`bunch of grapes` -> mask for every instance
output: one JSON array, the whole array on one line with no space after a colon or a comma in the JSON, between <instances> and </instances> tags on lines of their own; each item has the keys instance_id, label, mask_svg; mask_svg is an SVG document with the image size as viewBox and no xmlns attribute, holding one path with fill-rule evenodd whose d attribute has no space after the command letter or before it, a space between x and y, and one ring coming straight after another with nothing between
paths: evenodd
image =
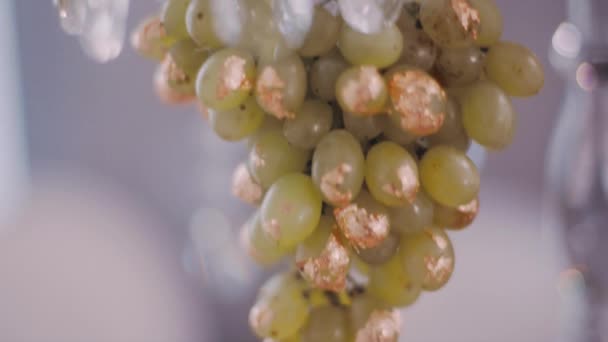
<instances>
[{"instance_id":1,"label":"bunch of grapes","mask_svg":"<svg viewBox=\"0 0 608 342\"><path fill-rule=\"evenodd\" d=\"M287 270L267 280L250 312L250 326L264 341L350 341L365 342L398 340L400 323L396 309L412 305L424 291L439 291L449 280L455 267L454 250L447 232L467 228L478 214L480 174L466 153L473 141L490 150L504 150L513 140L517 117L510 98L536 95L544 84L543 70L536 56L522 45L501 40L502 16L493 0L392 0L395 20L387 19L378 30L365 31L352 13L363 1L324 1L312 5L309 23L297 16L297 1L271 0L167 0L159 14L144 21L134 33L132 43L142 55L161 61L154 79L159 98L170 104L195 102L215 132L226 141L246 141L249 157L234 173L233 190L236 196L257 208L241 231L242 245L255 261L267 266L289 259Z\"/></svg>"}]
</instances>

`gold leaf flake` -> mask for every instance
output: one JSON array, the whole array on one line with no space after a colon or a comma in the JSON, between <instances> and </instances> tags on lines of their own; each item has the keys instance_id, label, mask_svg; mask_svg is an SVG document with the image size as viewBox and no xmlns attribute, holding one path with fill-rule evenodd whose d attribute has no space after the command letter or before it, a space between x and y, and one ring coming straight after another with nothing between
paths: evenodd
<instances>
[{"instance_id":1,"label":"gold leaf flake","mask_svg":"<svg viewBox=\"0 0 608 342\"><path fill-rule=\"evenodd\" d=\"M396 175L399 181L398 184L388 183L383 186L382 190L394 196L399 199L404 199L411 203L415 200L418 192L419 186L419 182L417 172L409 165L403 165L397 169Z\"/></svg>"},{"instance_id":2,"label":"gold leaf flake","mask_svg":"<svg viewBox=\"0 0 608 342\"><path fill-rule=\"evenodd\" d=\"M413 134L420 136L426 136L437 132L441 127L445 119L445 113L441 112L436 112L432 105L437 101L445 101L446 95L439 83L430 76L424 72L419 70L402 70L392 74L389 80L389 92L393 105L392 110L398 114L400 119L401 128Z\"/></svg>"},{"instance_id":3,"label":"gold leaf flake","mask_svg":"<svg viewBox=\"0 0 608 342\"><path fill-rule=\"evenodd\" d=\"M284 95L286 84L280 77L276 70L271 66L266 66L261 72L257 81L256 88L257 94L264 109L273 115L280 119L291 119L295 118L295 113L291 112L285 108L283 101L284 101Z\"/></svg>"},{"instance_id":4,"label":"gold leaf flake","mask_svg":"<svg viewBox=\"0 0 608 342\"><path fill-rule=\"evenodd\" d=\"M333 233L329 237L327 244L321 254L317 257L308 259L297 264L304 277L317 288L337 292L344 291L346 284L346 277L349 269L350 259L348 251L339 241Z\"/></svg>"},{"instance_id":5,"label":"gold leaf flake","mask_svg":"<svg viewBox=\"0 0 608 342\"><path fill-rule=\"evenodd\" d=\"M273 239L277 242L279 240L281 235L280 226L277 220L276 219L272 219L268 222L264 222L263 226L262 226L264 231Z\"/></svg>"},{"instance_id":6,"label":"gold leaf flake","mask_svg":"<svg viewBox=\"0 0 608 342\"><path fill-rule=\"evenodd\" d=\"M357 332L356 338L355 342L397 342L400 334L400 324L401 326L400 317L398 311L375 310L377 311L373 311L364 327Z\"/></svg>"},{"instance_id":7,"label":"gold leaf flake","mask_svg":"<svg viewBox=\"0 0 608 342\"><path fill-rule=\"evenodd\" d=\"M451 0L451 5L464 31L468 33L475 41L478 36L478 32L480 24L480 18L479 11L472 6L467 0Z\"/></svg>"},{"instance_id":8,"label":"gold leaf flake","mask_svg":"<svg viewBox=\"0 0 608 342\"><path fill-rule=\"evenodd\" d=\"M359 69L358 78L349 81L343 89L343 97L348 109L358 114L363 115L361 114L371 115L380 113L383 110L373 107L373 102L377 101L386 87L383 79L375 67L369 66L363 66Z\"/></svg>"},{"instance_id":9,"label":"gold leaf flake","mask_svg":"<svg viewBox=\"0 0 608 342\"><path fill-rule=\"evenodd\" d=\"M247 203L255 206L259 204L262 198L263 194L262 187L253 180L250 175L245 164L241 163L236 169L233 175L232 182L232 192L234 196L242 200Z\"/></svg>"},{"instance_id":10,"label":"gold leaf flake","mask_svg":"<svg viewBox=\"0 0 608 342\"><path fill-rule=\"evenodd\" d=\"M227 58L222 66L219 77L219 82L217 90L217 99L222 100L232 92L238 90L245 91L249 91L252 87L252 83L247 77L245 69L246 63L247 62L244 58L234 55Z\"/></svg>"},{"instance_id":11,"label":"gold leaf flake","mask_svg":"<svg viewBox=\"0 0 608 342\"><path fill-rule=\"evenodd\" d=\"M352 199L352 195L351 191L341 191L340 188L344 184L345 176L352 172L353 170L351 165L342 162L340 165L323 175L321 179L320 189L327 199L337 206L346 206Z\"/></svg>"},{"instance_id":12,"label":"gold leaf flake","mask_svg":"<svg viewBox=\"0 0 608 342\"><path fill-rule=\"evenodd\" d=\"M389 234L389 220L386 215L374 213L368 213L365 208L359 208L358 205L353 203L343 208L336 208L334 212L338 225L346 238L356 247L367 249L378 246Z\"/></svg>"},{"instance_id":13,"label":"gold leaf flake","mask_svg":"<svg viewBox=\"0 0 608 342\"><path fill-rule=\"evenodd\" d=\"M157 70L154 76L154 88L157 95L164 103L171 104L181 104L193 101L196 97L194 93L177 91L171 84L173 84L178 87L184 84L188 79L184 72L176 66L171 57L167 56L163 61Z\"/></svg>"}]
</instances>

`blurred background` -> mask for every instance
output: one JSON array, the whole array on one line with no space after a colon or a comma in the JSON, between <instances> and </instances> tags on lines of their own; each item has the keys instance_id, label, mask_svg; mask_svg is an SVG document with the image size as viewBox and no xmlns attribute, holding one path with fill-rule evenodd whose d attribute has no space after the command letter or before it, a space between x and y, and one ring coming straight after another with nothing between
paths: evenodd
<instances>
[{"instance_id":1,"label":"blurred background","mask_svg":"<svg viewBox=\"0 0 608 342\"><path fill-rule=\"evenodd\" d=\"M264 272L248 262L233 242L234 232L245 221L249 210L229 194L230 173L245 153L243 145L224 143L213 135L194 107L164 107L155 96L152 87L153 64L136 56L130 47L113 63L100 66L85 57L76 41L62 32L51 1L0 0L0 142L0 342L68 342L72 341L133 342L253 341L247 326L247 313ZM455 276L443 291L422 297L416 305L404 311L403 341L414 342L503 342L576 341L584 314L582 274L575 269L567 269L566 255L557 230L540 228L546 151L565 91L564 81L551 69L547 55L555 29L566 19L566 8L561 0L497 0L505 19L504 39L522 42L536 52L546 66L546 86L537 98L514 101L521 117L514 145L501 154L489 154L483 173L480 217L471 229L453 235L458 260ZM157 1L132 1L128 27L132 29L138 20L159 7ZM191 224L195 212L200 216Z\"/></svg>"}]
</instances>

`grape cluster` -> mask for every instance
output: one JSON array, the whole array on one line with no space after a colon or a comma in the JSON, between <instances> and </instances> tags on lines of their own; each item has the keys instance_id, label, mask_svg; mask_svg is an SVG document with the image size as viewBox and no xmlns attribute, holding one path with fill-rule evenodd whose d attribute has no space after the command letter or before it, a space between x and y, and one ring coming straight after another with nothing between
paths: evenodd
<instances>
[{"instance_id":1,"label":"grape cluster","mask_svg":"<svg viewBox=\"0 0 608 342\"><path fill-rule=\"evenodd\" d=\"M449 281L455 267L454 250L446 230L460 230L470 225L478 213L480 178L476 165L466 156L472 140L490 150L505 149L512 141L518 118L510 99L538 94L544 83L543 70L535 54L519 44L501 41L502 17L493 0L427 0L391 1L400 5L394 22L388 20L376 31L364 32L337 11L355 15L329 0L315 5L306 36L296 34L306 20L284 20L290 1L234 0L225 2L210 0L167 0L159 14L144 21L135 32L131 42L142 55L161 61L155 76L155 89L162 100L171 104L195 102L215 132L227 141L247 141L249 158L234 171L233 193L257 209L241 230L242 245L256 262L269 266L288 259L291 267L267 281L250 313L250 327L264 341L397 341L400 323L396 309L414 304L423 291L437 291ZM226 31L230 20L240 23L231 33ZM226 4L238 6L232 13Z\"/></svg>"}]
</instances>

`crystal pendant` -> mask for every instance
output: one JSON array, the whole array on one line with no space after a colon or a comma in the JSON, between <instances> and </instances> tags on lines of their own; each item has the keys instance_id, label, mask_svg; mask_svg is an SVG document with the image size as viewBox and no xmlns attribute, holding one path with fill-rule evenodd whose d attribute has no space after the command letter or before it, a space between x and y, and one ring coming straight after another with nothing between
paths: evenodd
<instances>
[{"instance_id":1,"label":"crystal pendant","mask_svg":"<svg viewBox=\"0 0 608 342\"><path fill-rule=\"evenodd\" d=\"M315 0L274 0L273 4L273 11L274 19L289 48L294 49L300 48L304 43L307 35L313 23Z\"/></svg>"},{"instance_id":2,"label":"crystal pendant","mask_svg":"<svg viewBox=\"0 0 608 342\"><path fill-rule=\"evenodd\" d=\"M394 24L399 17L404 4L406 0L338 0L339 7L343 18L352 28L363 33L368 34L378 33L388 25Z\"/></svg>"},{"instance_id":3,"label":"crystal pendant","mask_svg":"<svg viewBox=\"0 0 608 342\"><path fill-rule=\"evenodd\" d=\"M78 36L81 45L85 53L90 57L96 61L102 63L108 62L118 57L122 50L124 43L126 31L126 23L129 4L129 0L54 0L55 6L57 7L61 25L64 31L68 34Z\"/></svg>"},{"instance_id":4,"label":"crystal pendant","mask_svg":"<svg viewBox=\"0 0 608 342\"><path fill-rule=\"evenodd\" d=\"M86 1L78 0L53 0L54 4L58 11L61 26L65 33L72 35L80 35L84 30L88 12L88 7Z\"/></svg>"},{"instance_id":5,"label":"crystal pendant","mask_svg":"<svg viewBox=\"0 0 608 342\"><path fill-rule=\"evenodd\" d=\"M80 38L81 45L86 54L93 59L102 63L108 62L118 57L122 50L124 43L126 31L126 22L129 4L129 0L88 0L89 8L89 13L85 29Z\"/></svg>"}]
</instances>

